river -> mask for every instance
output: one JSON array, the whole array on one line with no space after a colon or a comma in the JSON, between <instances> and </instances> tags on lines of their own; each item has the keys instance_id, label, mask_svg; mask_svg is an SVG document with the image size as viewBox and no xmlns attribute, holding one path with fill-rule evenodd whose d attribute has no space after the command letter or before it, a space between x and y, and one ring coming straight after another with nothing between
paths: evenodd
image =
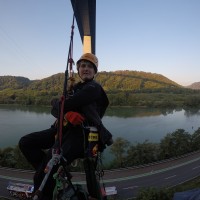
<instances>
[{"instance_id":1,"label":"river","mask_svg":"<svg viewBox=\"0 0 200 200\"><path fill-rule=\"evenodd\" d=\"M155 143L159 143L162 138L164 138L167 133L171 133L178 129L183 129L192 135L200 126L200 110L195 110L191 111L191 110L186 111L182 109L178 110L169 109L165 110L157 109L137 108L127 107L123 108L119 107L109 108L106 113L103 119L103 123L112 134L114 139L118 137L122 137L132 143L141 143L147 140ZM55 118L50 114L50 107L34 107L10 105L0 105L0 148L4 148L10 146L14 146L18 144L20 137L28 133L45 129L50 127L50 125L54 122ZM108 148L106 151L110 150Z\"/></svg>"}]
</instances>

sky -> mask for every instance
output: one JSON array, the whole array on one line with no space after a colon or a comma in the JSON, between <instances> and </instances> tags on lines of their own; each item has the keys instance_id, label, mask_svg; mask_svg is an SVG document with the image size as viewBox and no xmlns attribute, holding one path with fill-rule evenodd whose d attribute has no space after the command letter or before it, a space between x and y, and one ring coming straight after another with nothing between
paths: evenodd
<instances>
[{"instance_id":1,"label":"sky","mask_svg":"<svg viewBox=\"0 0 200 200\"><path fill-rule=\"evenodd\" d=\"M200 0L96 0L96 54L99 60L99 71L105 71L130 70L148 72L160 74L181 85L187 86L195 82L200 82ZM72 21L73 15L73 11L70 0L0 0L0 76L10 75L27 77L31 80L42 79L58 73L65 72L67 63ZM75 23L74 36L73 57L76 62L83 52L82 44L77 24ZM75 65L73 71L77 73Z\"/></svg>"}]
</instances>

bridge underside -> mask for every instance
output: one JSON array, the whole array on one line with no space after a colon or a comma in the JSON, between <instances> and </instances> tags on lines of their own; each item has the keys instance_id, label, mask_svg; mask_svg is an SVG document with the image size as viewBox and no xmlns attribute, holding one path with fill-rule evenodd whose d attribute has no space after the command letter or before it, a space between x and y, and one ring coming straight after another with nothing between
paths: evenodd
<instances>
[{"instance_id":1,"label":"bridge underside","mask_svg":"<svg viewBox=\"0 0 200 200\"><path fill-rule=\"evenodd\" d=\"M80 35L83 45L83 51L84 53L89 52L95 54L95 50L96 46L95 47L96 31L96 0L71 0L71 2L75 16L79 31Z\"/></svg>"}]
</instances>

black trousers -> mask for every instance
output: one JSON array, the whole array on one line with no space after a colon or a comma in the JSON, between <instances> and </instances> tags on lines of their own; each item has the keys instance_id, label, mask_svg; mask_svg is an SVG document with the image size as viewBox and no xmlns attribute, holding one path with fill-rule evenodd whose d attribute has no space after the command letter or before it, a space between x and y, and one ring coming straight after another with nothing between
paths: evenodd
<instances>
[{"instance_id":1,"label":"black trousers","mask_svg":"<svg viewBox=\"0 0 200 200\"><path fill-rule=\"evenodd\" d=\"M32 165L36 171L33 179L34 181L34 190L36 191L40 186L43 179L45 175L44 170L48 162L52 157L52 148L55 149L59 147L59 142L57 139L55 142L55 135L57 131L53 126L49 129L43 130L38 132L34 132L24 136L20 139L19 143L19 147L21 151L26 158ZM61 146L62 152L63 157L67 160L67 164L70 164L74 160L78 158L84 158L85 140L85 133L82 128L83 127L77 126L75 127L71 126L64 130L62 140ZM44 196L42 199L46 199L51 200L53 192L55 185L55 181L52 176L57 170L58 166L55 166L52 171L46 183L42 192ZM47 153L44 152L44 149L49 149Z\"/></svg>"}]
</instances>

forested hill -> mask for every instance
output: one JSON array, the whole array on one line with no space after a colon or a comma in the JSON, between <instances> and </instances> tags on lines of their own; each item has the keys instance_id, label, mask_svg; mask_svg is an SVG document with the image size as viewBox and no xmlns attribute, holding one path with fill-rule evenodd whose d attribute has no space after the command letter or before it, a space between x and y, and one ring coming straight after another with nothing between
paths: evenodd
<instances>
[{"instance_id":1,"label":"forested hill","mask_svg":"<svg viewBox=\"0 0 200 200\"><path fill-rule=\"evenodd\" d=\"M100 72L95 76L96 81L100 83L106 91L110 102L110 106L126 106L149 107L171 107L198 107L200 104L200 91L186 88L178 84L162 75L158 74L135 71L116 71L114 72ZM40 80L30 80L24 77L8 76L0 76L0 104L9 104L32 105L50 105L51 100L54 98L59 98L63 93L64 77L65 77L64 73L59 73ZM80 81L78 74L75 74L75 78L77 82Z\"/></svg>"},{"instance_id":2,"label":"forested hill","mask_svg":"<svg viewBox=\"0 0 200 200\"><path fill-rule=\"evenodd\" d=\"M106 91L125 90L131 90L152 89L164 88L179 87L183 87L170 80L162 75L153 73L149 73L136 71L116 71L114 72L99 72L96 77L96 81L102 85ZM63 87L64 79L64 73L59 73L49 77L39 80L30 80L24 77L10 76L0 76L0 91L6 89L26 89L43 91L47 90L48 91L58 91L56 92L62 91ZM74 75L77 81L79 79L77 74Z\"/></svg>"},{"instance_id":3,"label":"forested hill","mask_svg":"<svg viewBox=\"0 0 200 200\"><path fill-rule=\"evenodd\" d=\"M97 75L96 80L100 83L101 83L105 90L109 91L110 90L132 90L151 89L165 88L178 87L183 87L167 78L162 75L159 74L135 71L116 71L114 72L102 72Z\"/></svg>"},{"instance_id":4,"label":"forested hill","mask_svg":"<svg viewBox=\"0 0 200 200\"><path fill-rule=\"evenodd\" d=\"M10 88L8 89L20 89L26 87L28 87L30 85L31 81L27 78L18 76L19 77L13 76L0 76L0 90L6 89Z\"/></svg>"}]
</instances>

